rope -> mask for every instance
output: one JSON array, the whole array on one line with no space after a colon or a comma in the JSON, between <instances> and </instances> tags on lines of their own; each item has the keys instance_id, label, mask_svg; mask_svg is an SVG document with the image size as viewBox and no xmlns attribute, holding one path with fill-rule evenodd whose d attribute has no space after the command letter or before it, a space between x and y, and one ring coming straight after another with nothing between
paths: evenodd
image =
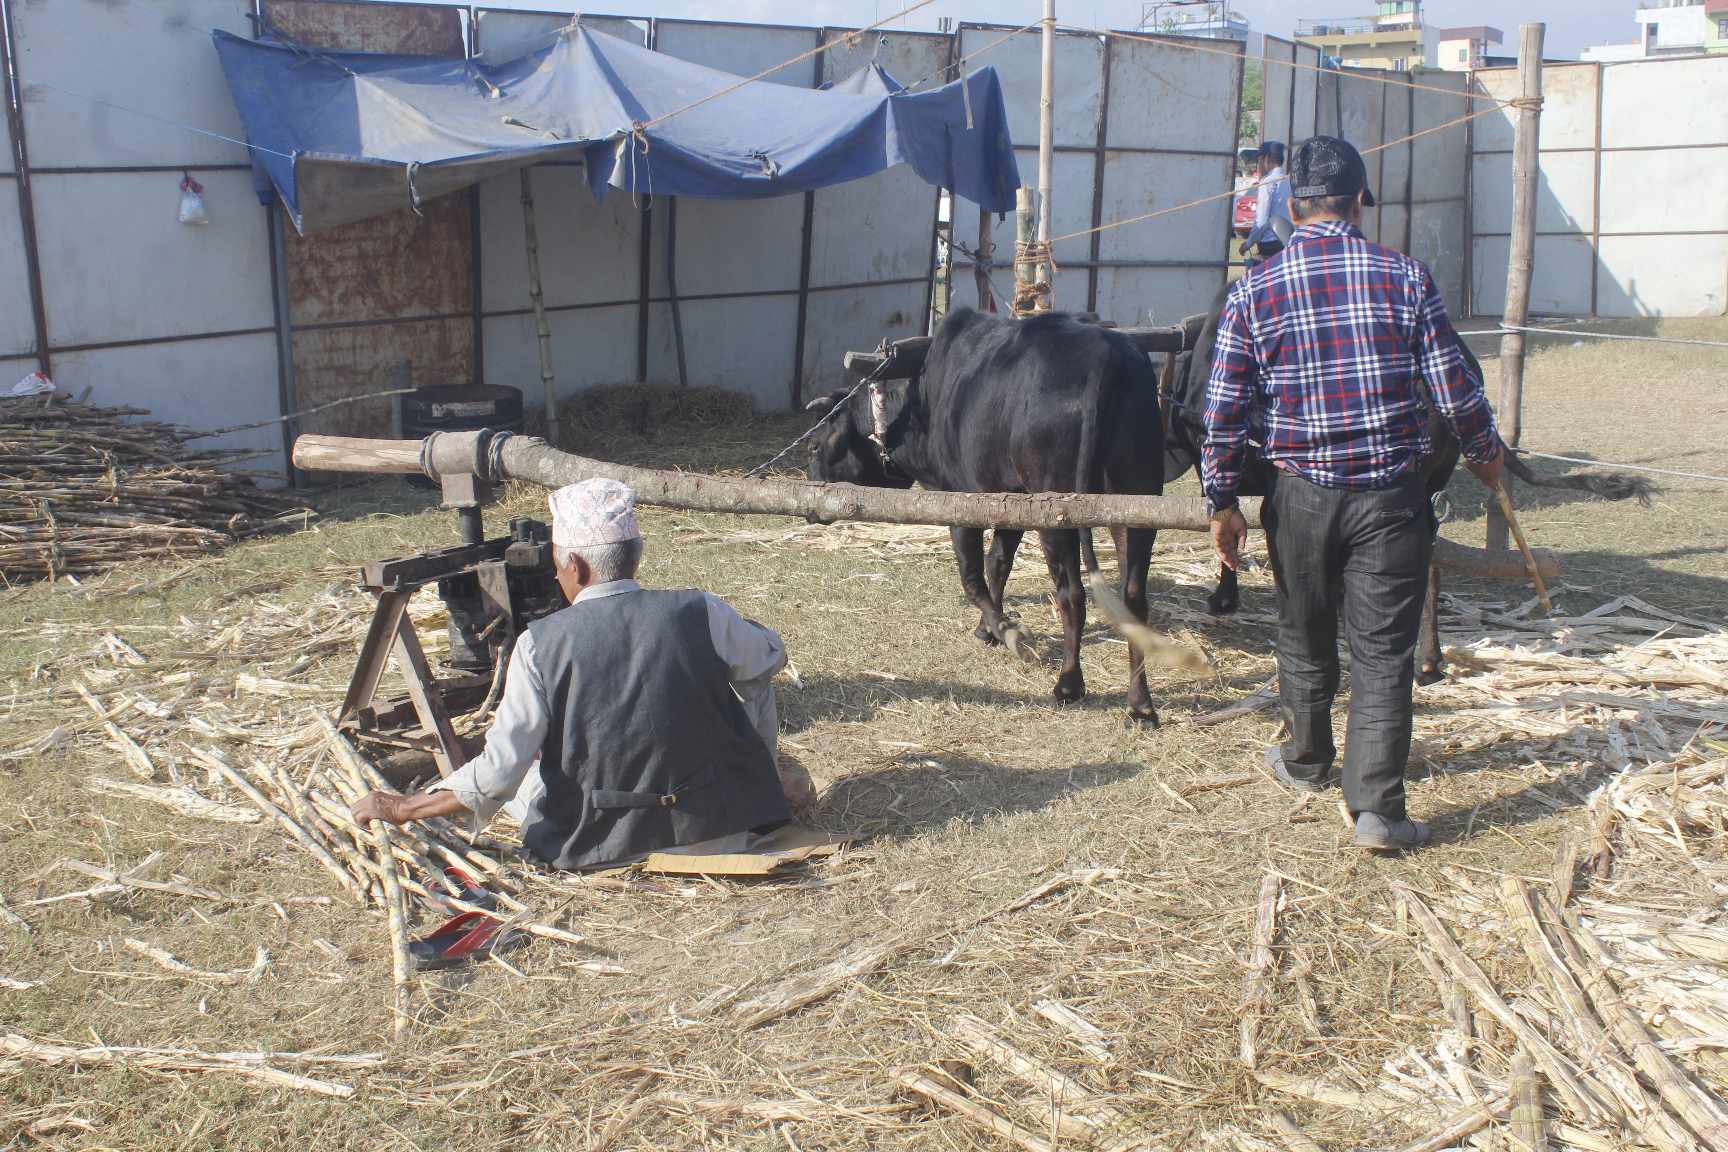
<instances>
[{"instance_id":1,"label":"rope","mask_svg":"<svg viewBox=\"0 0 1728 1152\"><path fill-rule=\"evenodd\" d=\"M1498 330L1459 334L1476 336L1499 335L1508 332L1518 332L1614 341L1655 343L1718 348L1728 348L1728 341L1721 341L1599 332L1501 324Z\"/></svg>"},{"instance_id":2,"label":"rope","mask_svg":"<svg viewBox=\"0 0 1728 1152\"><path fill-rule=\"evenodd\" d=\"M992 41L974 52L961 56L951 64L946 64L923 77L905 86L906 90L910 91L946 72L953 71L957 79L961 75L966 63L993 50L1017 36L1040 28L1042 23L1040 18Z\"/></svg>"},{"instance_id":3,"label":"rope","mask_svg":"<svg viewBox=\"0 0 1728 1152\"><path fill-rule=\"evenodd\" d=\"M817 422L770 458L746 473L745 478L758 476L780 461L819 430L838 412L844 409L860 390L880 379L891 362L887 352L887 341L883 341L880 351L883 358L876 368L864 375L844 397L828 409Z\"/></svg>"},{"instance_id":4,"label":"rope","mask_svg":"<svg viewBox=\"0 0 1728 1152\"><path fill-rule=\"evenodd\" d=\"M1232 189L1141 215L1105 223L1052 238L1049 243L1053 244L1169 215L1191 208L1234 198L1241 194ZM1361 154L1366 156L1413 141L1424 136L1449 129L1495 112L1508 105L1498 102L1492 106L1474 111L1404 137L1362 150Z\"/></svg>"},{"instance_id":5,"label":"rope","mask_svg":"<svg viewBox=\"0 0 1728 1152\"><path fill-rule=\"evenodd\" d=\"M1052 290L1051 280L1058 271L1053 254L1052 242L1032 241L1016 241L1015 268L1031 266L1035 270L1030 278L1023 280L1016 276L1010 308L1015 314L1023 314L1049 310ZM1048 276L1039 274L1048 269Z\"/></svg>"},{"instance_id":6,"label":"rope","mask_svg":"<svg viewBox=\"0 0 1728 1152\"><path fill-rule=\"evenodd\" d=\"M1682 478L1728 483L1728 475L1700 473L1629 464L1598 461L1533 451L1519 448L1513 450L1517 455L1623 471L1647 473Z\"/></svg>"},{"instance_id":7,"label":"rope","mask_svg":"<svg viewBox=\"0 0 1728 1152\"><path fill-rule=\"evenodd\" d=\"M223 435L235 432L255 429L297 420L302 417L342 405L412 393L419 389L413 388L398 388L357 396L341 398L291 413L257 422L202 431L184 438L189 441Z\"/></svg>"},{"instance_id":8,"label":"rope","mask_svg":"<svg viewBox=\"0 0 1728 1152\"><path fill-rule=\"evenodd\" d=\"M631 134L637 136L674 118L802 61L827 52L843 44L851 45L860 43L867 34L882 28L889 23L936 2L936 0L916 0L912 4L866 27L815 47L786 60L646 122L638 122L631 127Z\"/></svg>"}]
</instances>

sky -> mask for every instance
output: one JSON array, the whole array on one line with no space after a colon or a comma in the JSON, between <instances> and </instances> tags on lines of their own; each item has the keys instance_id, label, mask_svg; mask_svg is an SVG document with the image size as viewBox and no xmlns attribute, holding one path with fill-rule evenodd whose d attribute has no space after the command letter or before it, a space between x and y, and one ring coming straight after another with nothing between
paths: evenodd
<instances>
[{"instance_id":1,"label":"sky","mask_svg":"<svg viewBox=\"0 0 1728 1152\"><path fill-rule=\"evenodd\" d=\"M1633 12L1637 0L1427 0L1424 7L1427 23L1443 26L1489 24L1504 31L1508 55L1516 51L1517 27L1522 22L1547 22L1546 55L1551 58L1576 58L1587 45L1637 39ZM612 0L604 4L581 5L596 11L615 11L629 15L702 18L738 21L863 26L905 7L914 0ZM1364 15L1374 10L1370 0L1231 0L1258 32L1289 36L1298 19ZM895 25L917 30L933 30L939 16L1017 25L1037 19L1041 0L938 0ZM1139 22L1141 0L1056 0L1058 21L1092 27L1132 28ZM500 7L560 8L565 5L539 0L486 0Z\"/></svg>"}]
</instances>

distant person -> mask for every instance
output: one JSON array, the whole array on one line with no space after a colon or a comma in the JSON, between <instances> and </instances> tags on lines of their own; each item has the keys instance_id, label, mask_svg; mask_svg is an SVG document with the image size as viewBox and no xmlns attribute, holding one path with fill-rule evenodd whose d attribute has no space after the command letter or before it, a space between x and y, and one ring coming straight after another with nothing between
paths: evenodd
<instances>
[{"instance_id":1,"label":"distant person","mask_svg":"<svg viewBox=\"0 0 1728 1152\"><path fill-rule=\"evenodd\" d=\"M1290 186L1285 170L1286 150L1283 142L1268 140L1260 146L1257 162L1258 188L1254 225L1241 244L1241 254L1253 263L1263 262L1277 255L1288 243L1294 229L1290 206Z\"/></svg>"},{"instance_id":2,"label":"distant person","mask_svg":"<svg viewBox=\"0 0 1728 1152\"><path fill-rule=\"evenodd\" d=\"M1499 483L1503 452L1481 379L1470 368L1430 271L1419 261L1366 240L1359 227L1363 209L1374 205L1362 157L1344 140L1318 136L1298 146L1291 163L1290 196L1298 226L1279 260L1252 269L1231 288L1220 320L1205 403L1202 471L1213 540L1223 563L1235 570L1247 531L1236 492L1250 437L1274 466L1275 482L1261 509L1280 607L1276 652L1287 741L1266 753L1275 777L1288 787L1318 793L1329 788L1336 758L1331 710L1340 682L1338 631L1342 621L1351 655L1351 694L1341 780L1357 847L1381 851L1418 847L1430 839L1430 829L1407 816L1404 776L1412 739L1414 660L1435 527L1419 469L1430 450L1423 382L1435 408L1454 426L1470 471L1491 488Z\"/></svg>"},{"instance_id":3,"label":"distant person","mask_svg":"<svg viewBox=\"0 0 1728 1152\"><path fill-rule=\"evenodd\" d=\"M559 489L550 495L556 576L569 606L530 625L514 646L501 703L480 755L426 791L407 796L371 792L352 809L357 820L406 821L470 813L483 825L502 808L521 821L524 849L554 869L584 869L632 862L653 851L744 851L756 831L784 823L791 816L786 784L793 784L792 802L808 801L809 780L798 770L784 781L776 765L777 718L772 679L787 661L780 636L711 595L693 590L648 590L634 580L643 549L631 488L610 479L593 479Z\"/></svg>"}]
</instances>

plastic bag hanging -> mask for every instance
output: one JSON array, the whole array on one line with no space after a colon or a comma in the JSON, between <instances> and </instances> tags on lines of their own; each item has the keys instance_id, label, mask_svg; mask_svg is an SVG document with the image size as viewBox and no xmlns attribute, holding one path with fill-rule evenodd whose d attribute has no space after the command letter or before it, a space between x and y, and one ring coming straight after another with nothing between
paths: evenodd
<instances>
[{"instance_id":1,"label":"plastic bag hanging","mask_svg":"<svg viewBox=\"0 0 1728 1152\"><path fill-rule=\"evenodd\" d=\"M186 225L208 225L209 216L203 197L203 186L188 174L184 172L180 187L181 195L178 214L179 222Z\"/></svg>"}]
</instances>

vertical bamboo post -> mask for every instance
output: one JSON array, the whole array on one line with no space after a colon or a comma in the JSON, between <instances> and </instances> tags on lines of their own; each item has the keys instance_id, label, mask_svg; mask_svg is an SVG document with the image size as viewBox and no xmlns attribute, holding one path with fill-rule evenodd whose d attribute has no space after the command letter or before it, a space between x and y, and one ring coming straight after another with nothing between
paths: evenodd
<instances>
[{"instance_id":1,"label":"vertical bamboo post","mask_svg":"<svg viewBox=\"0 0 1728 1152\"><path fill-rule=\"evenodd\" d=\"M1041 250L1047 255L1051 232L1053 177L1053 96L1055 28L1055 0L1044 0L1041 37L1041 73L1039 159L1039 193L1037 238ZM1051 263L1035 266L1036 278L1047 286L1034 307L1034 311L1048 311L1053 307L1055 266Z\"/></svg>"},{"instance_id":2,"label":"vertical bamboo post","mask_svg":"<svg viewBox=\"0 0 1728 1152\"><path fill-rule=\"evenodd\" d=\"M545 311L536 214L532 182L532 167L524 167L519 171L529 280L529 294L536 327L547 427L546 440L555 446L560 443L560 426L554 382L550 328Z\"/></svg>"},{"instance_id":3,"label":"vertical bamboo post","mask_svg":"<svg viewBox=\"0 0 1728 1152\"><path fill-rule=\"evenodd\" d=\"M990 312L993 294L991 283L991 260L994 250L992 235L992 216L989 210L981 207L979 211L978 238L974 263L974 273L978 310L982 312Z\"/></svg>"},{"instance_id":4,"label":"vertical bamboo post","mask_svg":"<svg viewBox=\"0 0 1728 1152\"><path fill-rule=\"evenodd\" d=\"M1546 25L1534 22L1520 27L1519 69L1521 96L1516 123L1513 165L1513 206L1503 324L1520 328L1527 323L1533 270L1540 163L1539 150L1540 105L1542 92L1542 57ZM1521 430L1521 407L1526 339L1522 331L1504 331L1500 354L1500 392L1497 415L1502 438L1510 448L1518 446ZM1506 519L1497 506L1490 502L1486 546L1492 550L1505 550L1509 544ZM1511 476L1504 479L1510 495Z\"/></svg>"},{"instance_id":5,"label":"vertical bamboo post","mask_svg":"<svg viewBox=\"0 0 1728 1152\"><path fill-rule=\"evenodd\" d=\"M1034 311L1034 286L1037 276L1036 266L1019 258L1033 242L1037 233L1039 214L1039 196L1037 190L1022 185L1017 191L1016 237L1017 241L1014 269L1015 283L1013 310L1016 315L1026 315Z\"/></svg>"}]
</instances>

